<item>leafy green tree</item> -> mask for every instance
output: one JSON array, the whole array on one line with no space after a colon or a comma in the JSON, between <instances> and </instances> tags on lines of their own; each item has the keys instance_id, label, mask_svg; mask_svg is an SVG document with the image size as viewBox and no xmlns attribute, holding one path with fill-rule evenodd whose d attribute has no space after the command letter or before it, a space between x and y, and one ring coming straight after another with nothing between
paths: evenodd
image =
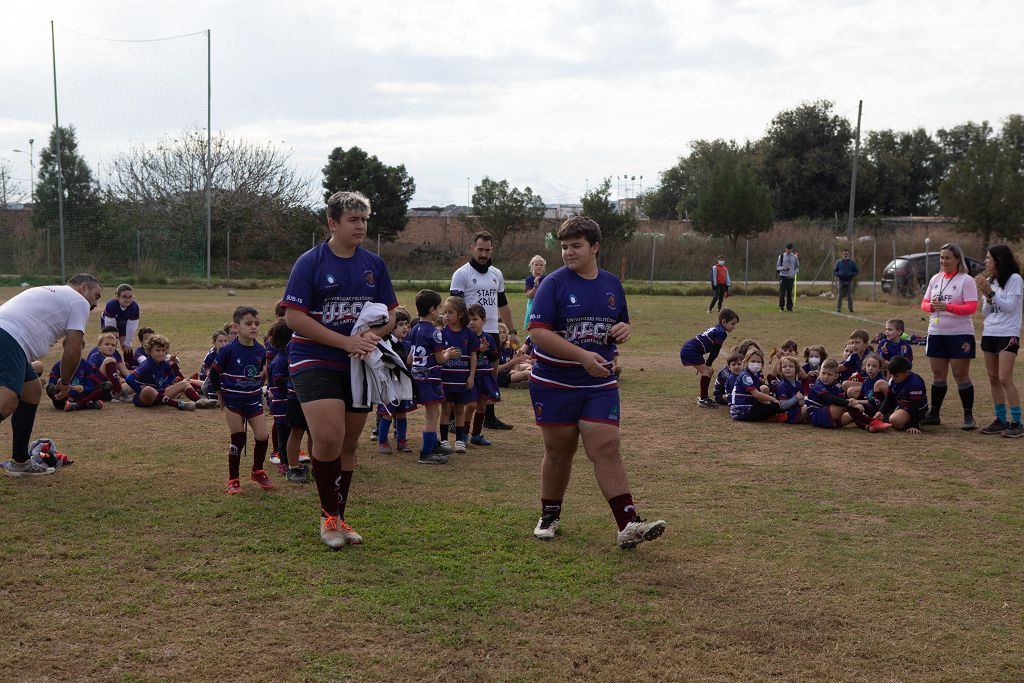
<instances>
[{"instance_id":1,"label":"leafy green tree","mask_svg":"<svg viewBox=\"0 0 1024 683\"><path fill-rule=\"evenodd\" d=\"M356 190L367 196L371 203L371 214L368 227L370 236L375 237L379 234L383 241L394 241L408 223L408 205L415 192L416 186L413 178L409 176L404 165L388 166L358 147L352 147L347 150L337 146L329 155L328 162L323 169L323 183L325 200L335 192L342 190Z\"/></svg>"},{"instance_id":2,"label":"leafy green tree","mask_svg":"<svg viewBox=\"0 0 1024 683\"><path fill-rule=\"evenodd\" d=\"M84 158L80 156L75 128L61 126L60 130L61 142L61 177L64 196L64 212L65 226L85 227L98 221L100 205L97 188L90 169ZM57 131L55 127L50 134L48 144L40 151L40 164L36 189L36 202L33 208L33 224L39 228L55 228L58 224L58 182Z\"/></svg>"},{"instance_id":3,"label":"leafy green tree","mask_svg":"<svg viewBox=\"0 0 1024 683\"><path fill-rule=\"evenodd\" d=\"M987 120L979 123L969 121L948 129L939 129L936 133L936 139L941 149L942 178L946 178L955 164L965 157L971 148L978 144L988 141L994 137L994 130Z\"/></svg>"},{"instance_id":4,"label":"leafy green tree","mask_svg":"<svg viewBox=\"0 0 1024 683\"><path fill-rule=\"evenodd\" d=\"M482 228L488 231L494 238L495 246L500 247L505 239L519 233L536 227L543 218L545 207L541 196L533 193L531 187L519 188L510 186L507 180L495 181L485 176L475 188L472 197L473 215L462 219L468 230Z\"/></svg>"},{"instance_id":5,"label":"leafy green tree","mask_svg":"<svg viewBox=\"0 0 1024 683\"><path fill-rule=\"evenodd\" d=\"M1002 138L990 137L986 139L974 141L963 156L950 169L940 188L942 208L947 215L955 215L964 221L966 228L981 235L985 244L989 244L993 234L1013 242L1024 234L1024 176L1020 152Z\"/></svg>"},{"instance_id":6,"label":"leafy green tree","mask_svg":"<svg viewBox=\"0 0 1024 683\"><path fill-rule=\"evenodd\" d=\"M851 158L852 129L848 120L832 113L834 103L823 100L802 104L794 109L781 112L773 118L765 136L758 144L762 177L773 195L773 203L780 219L829 216L848 205Z\"/></svg>"},{"instance_id":7,"label":"leafy green tree","mask_svg":"<svg viewBox=\"0 0 1024 683\"><path fill-rule=\"evenodd\" d=\"M603 245L621 245L631 240L637 226L638 219L635 211L629 210L621 212L617 211L610 201L611 187L611 180L609 176L599 185L592 189L581 197L582 214L596 221L601 229Z\"/></svg>"},{"instance_id":8,"label":"leafy green tree","mask_svg":"<svg viewBox=\"0 0 1024 683\"><path fill-rule=\"evenodd\" d=\"M684 157L680 157L677 164L661 173L658 185L650 192L644 194L641 199L642 212L650 218L671 220L684 218L695 209L697 196L707 184L711 170L716 161L737 145L733 142L719 139L709 141L701 139L690 142L690 153Z\"/></svg>"},{"instance_id":9,"label":"leafy green tree","mask_svg":"<svg viewBox=\"0 0 1024 683\"><path fill-rule=\"evenodd\" d=\"M749 154L735 148L716 163L706 186L699 194L693 216L694 227L697 231L710 236L728 238L734 250L739 238L752 238L771 229L773 224L773 213L770 191L760 180Z\"/></svg>"}]
</instances>

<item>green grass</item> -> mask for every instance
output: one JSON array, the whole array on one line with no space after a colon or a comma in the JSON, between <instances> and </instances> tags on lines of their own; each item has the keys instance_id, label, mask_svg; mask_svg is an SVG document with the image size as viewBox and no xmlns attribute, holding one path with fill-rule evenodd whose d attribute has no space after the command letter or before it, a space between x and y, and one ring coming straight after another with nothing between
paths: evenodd
<instances>
[{"instance_id":1,"label":"green grass","mask_svg":"<svg viewBox=\"0 0 1024 683\"><path fill-rule=\"evenodd\" d=\"M630 296L635 338L623 348L623 451L641 513L670 521L663 538L627 554L615 548L613 521L582 453L578 454L559 538L549 543L534 542L541 446L524 390L508 390L498 412L517 429L490 435L497 445L455 458L449 467L418 467L410 456L377 456L363 438L348 517L367 542L332 554L317 540L315 492L281 483L269 494L248 485L242 497L224 496L226 430L219 412L140 411L118 403L99 413L63 414L42 406L36 434L50 436L78 462L64 472L31 481L0 479L0 620L6 628L0 651L0 676L5 680L209 680L229 677L288 680L613 680L835 680L1016 681L1024 677L1024 489L1020 476L1024 458L1014 442L942 427L920 437L731 422L723 410L704 411L695 406L696 377L677 363L680 342L712 323L704 299ZM884 319L902 313L911 328L922 324L913 308L863 302L859 312L870 324L831 314L831 302L803 296L792 314L779 314L772 297L731 298L742 319L731 341L753 336L769 348L789 338L837 350L855 325L874 333ZM242 303L270 312L279 290L243 290L230 299L221 292L139 288L144 322L170 337L185 366L194 367L206 352L208 335ZM980 360L972 366L982 416L991 410ZM409 431L418 437L421 415L413 412ZM945 413L955 419L958 401L951 395Z\"/></svg>"}]
</instances>

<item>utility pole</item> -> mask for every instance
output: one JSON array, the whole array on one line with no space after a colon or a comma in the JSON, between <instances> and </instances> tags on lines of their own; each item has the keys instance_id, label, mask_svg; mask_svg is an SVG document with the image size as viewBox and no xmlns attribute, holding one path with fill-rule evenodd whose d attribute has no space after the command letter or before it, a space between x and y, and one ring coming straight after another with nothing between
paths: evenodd
<instances>
[{"instance_id":1,"label":"utility pole","mask_svg":"<svg viewBox=\"0 0 1024 683\"><path fill-rule=\"evenodd\" d=\"M848 214L847 237L848 241L852 246L855 201L859 154L862 105L863 101L859 99L857 123L855 138L855 147L852 166L852 175Z\"/></svg>"}]
</instances>

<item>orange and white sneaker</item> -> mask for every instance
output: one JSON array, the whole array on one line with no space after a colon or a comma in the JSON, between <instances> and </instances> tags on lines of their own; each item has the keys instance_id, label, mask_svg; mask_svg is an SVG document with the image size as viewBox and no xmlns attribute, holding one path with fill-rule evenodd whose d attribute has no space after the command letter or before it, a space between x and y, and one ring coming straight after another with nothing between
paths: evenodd
<instances>
[{"instance_id":1,"label":"orange and white sneaker","mask_svg":"<svg viewBox=\"0 0 1024 683\"><path fill-rule=\"evenodd\" d=\"M274 485L264 470L255 470L251 472L250 478L259 485L262 489L267 490L273 489Z\"/></svg>"},{"instance_id":2,"label":"orange and white sneaker","mask_svg":"<svg viewBox=\"0 0 1024 683\"><path fill-rule=\"evenodd\" d=\"M357 545L362 543L363 539L360 534L353 529L343 518L339 522L340 528L348 544Z\"/></svg>"},{"instance_id":3,"label":"orange and white sneaker","mask_svg":"<svg viewBox=\"0 0 1024 683\"><path fill-rule=\"evenodd\" d=\"M344 523L338 516L322 513L320 523L320 536L323 543L332 549L338 549L344 546L347 541L345 534L341 527Z\"/></svg>"},{"instance_id":4,"label":"orange and white sneaker","mask_svg":"<svg viewBox=\"0 0 1024 683\"><path fill-rule=\"evenodd\" d=\"M226 491L228 494L235 495L242 493L242 489L238 477L233 479L229 479Z\"/></svg>"}]
</instances>

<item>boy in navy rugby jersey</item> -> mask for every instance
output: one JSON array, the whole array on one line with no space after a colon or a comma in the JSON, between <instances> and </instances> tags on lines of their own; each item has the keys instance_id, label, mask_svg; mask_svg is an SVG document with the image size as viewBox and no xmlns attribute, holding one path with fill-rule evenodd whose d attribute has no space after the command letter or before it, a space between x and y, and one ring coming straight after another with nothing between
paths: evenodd
<instances>
[{"instance_id":1,"label":"boy in navy rugby jersey","mask_svg":"<svg viewBox=\"0 0 1024 683\"><path fill-rule=\"evenodd\" d=\"M242 493L240 482L240 467L241 453L246 445L246 424L252 428L255 441L251 479L264 489L273 489L273 484L264 470L269 438L263 414L262 391L263 383L262 376L266 358L265 348L256 341L260 324L257 309L247 306L240 306L234 311L233 320L238 333L236 339L220 350L210 372L211 387L217 394L224 411L230 435L230 444L228 452L229 476L226 492L233 495Z\"/></svg>"},{"instance_id":2,"label":"boy in navy rugby jersey","mask_svg":"<svg viewBox=\"0 0 1024 683\"><path fill-rule=\"evenodd\" d=\"M728 357L726 361L726 366L721 369L717 376L713 394L715 403L725 406L728 405L736 380L743 371L743 355L737 351L733 351Z\"/></svg>"},{"instance_id":3,"label":"boy in navy rugby jersey","mask_svg":"<svg viewBox=\"0 0 1024 683\"><path fill-rule=\"evenodd\" d=\"M418 460L419 464L445 464L448 460L448 454L442 451L438 438L438 429L441 406L444 401L441 367L447 360L454 357L456 349L444 349L441 330L436 326L442 301L440 294L432 290L424 289L417 293L415 300L418 317L407 338L410 348L409 366L417 387L417 403L424 408L424 424L422 434L422 445Z\"/></svg>"},{"instance_id":4,"label":"boy in navy rugby jersey","mask_svg":"<svg viewBox=\"0 0 1024 683\"><path fill-rule=\"evenodd\" d=\"M855 329L850 335L846 355L839 363L839 369L838 378L841 383L849 381L860 372L862 360L865 354L871 350L868 345L869 339L868 333L862 329Z\"/></svg>"},{"instance_id":5,"label":"boy in navy rugby jersey","mask_svg":"<svg viewBox=\"0 0 1024 683\"><path fill-rule=\"evenodd\" d=\"M149 333L143 343L141 361L137 367L125 378L126 383L134 390L133 402L136 407L151 407L163 405L173 406L180 410L193 411L200 397L187 379L180 380L174 366L168 361L170 346L169 340L161 335ZM182 394L187 400L178 400Z\"/></svg>"},{"instance_id":6,"label":"boy in navy rugby jersey","mask_svg":"<svg viewBox=\"0 0 1024 683\"><path fill-rule=\"evenodd\" d=\"M733 331L739 320L738 315L732 310L727 308L719 312L717 325L704 331L688 341L681 347L680 356L682 364L686 367L694 367L700 378L700 395L697 401L699 405L708 408L716 408L718 404L708 397L708 390L711 382L713 362L717 357L728 334Z\"/></svg>"},{"instance_id":7,"label":"boy in navy rugby jersey","mask_svg":"<svg viewBox=\"0 0 1024 683\"><path fill-rule=\"evenodd\" d=\"M541 516L533 532L537 539L553 539L559 528L564 494L569 481L573 458L581 440L598 483L618 526L617 541L620 549L631 549L641 542L657 539L666 529L665 520L647 521L639 517L620 452L620 405L617 378L611 371L616 346L629 341L631 330L625 294L619 279L596 264L601 238L600 226L590 218L575 216L562 223L557 236L565 266L544 279L534 298L529 327L536 360L530 381L530 395L537 425L541 427L544 443L544 458L541 469Z\"/></svg>"},{"instance_id":8,"label":"boy in navy rugby jersey","mask_svg":"<svg viewBox=\"0 0 1024 683\"><path fill-rule=\"evenodd\" d=\"M268 332L267 338L279 349L266 369L270 385L270 411L278 432L279 444L278 459L279 471L286 476L287 481L300 484L308 483L309 468L300 462L300 447L304 425L296 425L298 439L292 444L292 429L289 416L289 398L294 398L294 389L289 390L289 342L292 332L283 319L274 323Z\"/></svg>"},{"instance_id":9,"label":"boy in navy rugby jersey","mask_svg":"<svg viewBox=\"0 0 1024 683\"><path fill-rule=\"evenodd\" d=\"M50 371L46 388L46 393L50 397L54 407L68 412L85 409L102 409L104 400L109 401L111 397L111 383L105 381L96 371L93 365L83 358L80 362L72 378L67 398L59 400L56 398L58 391L57 383L61 376L61 361L56 362ZM84 350L85 345L83 340L82 346Z\"/></svg>"},{"instance_id":10,"label":"boy in navy rugby jersey","mask_svg":"<svg viewBox=\"0 0 1024 683\"><path fill-rule=\"evenodd\" d=\"M886 322L883 338L879 340L878 353L884 362L883 369L895 357L905 357L912 366L913 360L912 346L909 340L903 338L905 330L904 320L898 319L891 319Z\"/></svg>"},{"instance_id":11,"label":"boy in navy rugby jersey","mask_svg":"<svg viewBox=\"0 0 1024 683\"><path fill-rule=\"evenodd\" d=\"M839 364L832 358L823 362L819 370L819 376L805 400L805 404L808 410L808 420L813 426L830 429L844 427L852 422L870 432L879 432L891 428L891 424L873 418L864 413L865 400L844 398L842 389L838 383Z\"/></svg>"},{"instance_id":12,"label":"boy in navy rugby jersey","mask_svg":"<svg viewBox=\"0 0 1024 683\"><path fill-rule=\"evenodd\" d=\"M118 350L118 338L115 329L107 327L98 337L96 345L90 352L87 358L88 362L94 367L98 375L111 384L112 397L119 400L127 400L129 395L124 383L124 378L129 373Z\"/></svg>"},{"instance_id":13,"label":"boy in navy rugby jersey","mask_svg":"<svg viewBox=\"0 0 1024 683\"><path fill-rule=\"evenodd\" d=\"M911 434L921 434L920 425L928 410L927 394L924 380L915 373L911 372L909 359L897 355L889 364L890 379L888 385L878 389L886 396L875 418L889 422L898 429L902 429Z\"/></svg>"}]
</instances>

